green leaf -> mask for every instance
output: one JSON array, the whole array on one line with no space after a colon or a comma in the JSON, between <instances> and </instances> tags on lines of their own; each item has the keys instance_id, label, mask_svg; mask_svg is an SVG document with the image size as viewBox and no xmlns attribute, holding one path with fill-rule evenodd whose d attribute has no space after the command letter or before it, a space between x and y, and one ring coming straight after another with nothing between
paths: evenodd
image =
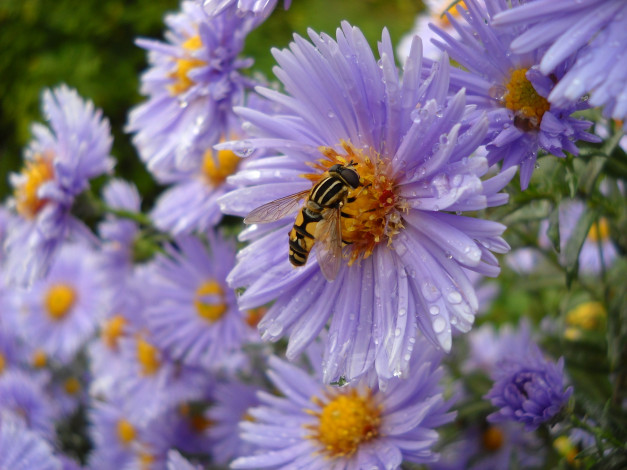
<instances>
[{"instance_id":1,"label":"green leaf","mask_svg":"<svg viewBox=\"0 0 627 470\"><path fill-rule=\"evenodd\" d=\"M579 188L583 190L587 194L591 193L596 182L607 161L607 158L603 156L594 156L589 161L580 175L579 184Z\"/></svg>"},{"instance_id":2,"label":"green leaf","mask_svg":"<svg viewBox=\"0 0 627 470\"><path fill-rule=\"evenodd\" d=\"M561 248L560 247L559 219L559 206L556 206L549 216L549 226L547 230L547 235L553 246L555 250L559 253Z\"/></svg>"}]
</instances>

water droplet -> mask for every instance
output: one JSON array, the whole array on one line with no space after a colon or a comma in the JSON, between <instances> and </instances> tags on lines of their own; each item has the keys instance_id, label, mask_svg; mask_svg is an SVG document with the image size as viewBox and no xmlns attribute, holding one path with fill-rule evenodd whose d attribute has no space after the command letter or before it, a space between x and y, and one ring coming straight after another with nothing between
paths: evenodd
<instances>
[{"instance_id":1,"label":"water droplet","mask_svg":"<svg viewBox=\"0 0 627 470\"><path fill-rule=\"evenodd\" d=\"M437 334L443 332L446 327L446 322L443 318L439 317L434 320L432 324L433 328L433 331Z\"/></svg>"},{"instance_id":2,"label":"water droplet","mask_svg":"<svg viewBox=\"0 0 627 470\"><path fill-rule=\"evenodd\" d=\"M447 135L445 134L441 134L439 140L441 145L447 145L449 141L449 139Z\"/></svg>"},{"instance_id":3,"label":"water droplet","mask_svg":"<svg viewBox=\"0 0 627 470\"><path fill-rule=\"evenodd\" d=\"M402 331L401 330L400 328L396 328L395 331L395 336L398 337L400 336Z\"/></svg>"},{"instance_id":4,"label":"water droplet","mask_svg":"<svg viewBox=\"0 0 627 470\"><path fill-rule=\"evenodd\" d=\"M432 302L438 299L441 294L437 287L432 283L432 282L428 281L423 283L421 291L426 300Z\"/></svg>"},{"instance_id":5,"label":"water droplet","mask_svg":"<svg viewBox=\"0 0 627 470\"><path fill-rule=\"evenodd\" d=\"M433 305L429 308L429 312L433 315L437 315L440 313L440 309L437 305Z\"/></svg>"},{"instance_id":6,"label":"water droplet","mask_svg":"<svg viewBox=\"0 0 627 470\"><path fill-rule=\"evenodd\" d=\"M449 302L453 304L457 304L461 302L462 301L462 297L460 293L456 291L452 291L447 294L447 298Z\"/></svg>"},{"instance_id":7,"label":"water droplet","mask_svg":"<svg viewBox=\"0 0 627 470\"><path fill-rule=\"evenodd\" d=\"M335 113L331 111L328 111L327 116L331 119L335 118Z\"/></svg>"},{"instance_id":8,"label":"water droplet","mask_svg":"<svg viewBox=\"0 0 627 470\"><path fill-rule=\"evenodd\" d=\"M453 257L453 256L450 252L446 252L445 255L447 259L452 259Z\"/></svg>"},{"instance_id":9,"label":"water droplet","mask_svg":"<svg viewBox=\"0 0 627 470\"><path fill-rule=\"evenodd\" d=\"M398 311L398 314L400 317L404 316L407 312L408 311L404 308L400 308Z\"/></svg>"},{"instance_id":10,"label":"water droplet","mask_svg":"<svg viewBox=\"0 0 627 470\"><path fill-rule=\"evenodd\" d=\"M267 333L272 336L275 337L279 336L282 332L283 331L283 327L280 323L276 322L272 322L268 327L267 329Z\"/></svg>"}]
</instances>

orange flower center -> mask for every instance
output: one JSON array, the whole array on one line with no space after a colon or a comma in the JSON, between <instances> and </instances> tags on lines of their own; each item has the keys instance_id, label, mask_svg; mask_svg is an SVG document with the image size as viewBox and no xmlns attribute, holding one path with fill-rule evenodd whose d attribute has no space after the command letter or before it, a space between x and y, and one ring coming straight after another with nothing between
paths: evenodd
<instances>
[{"instance_id":1,"label":"orange flower center","mask_svg":"<svg viewBox=\"0 0 627 470\"><path fill-rule=\"evenodd\" d=\"M157 348L141 337L138 337L136 349L137 359L141 366L143 375L154 375L159 370L161 363L159 357L159 352Z\"/></svg>"},{"instance_id":2,"label":"orange flower center","mask_svg":"<svg viewBox=\"0 0 627 470\"><path fill-rule=\"evenodd\" d=\"M78 379L74 377L69 377L64 383L64 388L65 392L69 395L75 395L80 392L81 389L81 385Z\"/></svg>"},{"instance_id":3,"label":"orange flower center","mask_svg":"<svg viewBox=\"0 0 627 470\"><path fill-rule=\"evenodd\" d=\"M526 76L527 68L512 70L510 80L505 86L506 91L503 97L505 107L513 111L515 115L515 125L522 130L526 131L539 128L544 113L550 109L550 104L546 99L538 94L531 83Z\"/></svg>"},{"instance_id":4,"label":"orange flower center","mask_svg":"<svg viewBox=\"0 0 627 470\"><path fill-rule=\"evenodd\" d=\"M223 290L219 283L215 280L211 279L204 282L196 289L194 304L197 310L198 315L211 323L218 321L226 312L228 307L225 301L225 295ZM206 299L207 295L218 299L218 302L207 302Z\"/></svg>"},{"instance_id":5,"label":"orange flower center","mask_svg":"<svg viewBox=\"0 0 627 470\"><path fill-rule=\"evenodd\" d=\"M42 208L46 204L46 199L40 199L38 195L39 188L45 183L54 178L54 172L50 158L45 158L40 155L36 155L33 161L27 161L22 173L24 180L22 184L15 188L16 209L20 215L26 218L33 218Z\"/></svg>"},{"instance_id":6,"label":"orange flower center","mask_svg":"<svg viewBox=\"0 0 627 470\"><path fill-rule=\"evenodd\" d=\"M61 284L52 285L48 290L45 297L45 308L50 318L55 321L58 321L62 319L70 312L76 301L77 297L75 289L71 285L61 283Z\"/></svg>"},{"instance_id":7,"label":"orange flower center","mask_svg":"<svg viewBox=\"0 0 627 470\"><path fill-rule=\"evenodd\" d=\"M36 369L40 369L45 367L47 364L47 357L44 351L40 349L37 349L33 354L31 361L32 366Z\"/></svg>"},{"instance_id":8,"label":"orange flower center","mask_svg":"<svg viewBox=\"0 0 627 470\"><path fill-rule=\"evenodd\" d=\"M214 152L211 148L205 152L203 158L202 173L211 185L215 187L222 185L228 176L234 174L237 169L241 159L233 152L229 150L221 150Z\"/></svg>"},{"instance_id":9,"label":"orange flower center","mask_svg":"<svg viewBox=\"0 0 627 470\"><path fill-rule=\"evenodd\" d=\"M178 95L188 90L194 82L187 74L193 69L205 65L206 61L192 57L192 53L202 47L202 42L198 34L190 38L181 45L186 53L186 57L182 58L176 59L176 69L170 74L170 78L174 79L174 82L168 86L168 89L173 96Z\"/></svg>"},{"instance_id":10,"label":"orange flower center","mask_svg":"<svg viewBox=\"0 0 627 470\"><path fill-rule=\"evenodd\" d=\"M345 154L341 154L331 147L323 147L319 149L325 157L311 166L325 173L334 163L346 166L352 161L360 178L360 186L349 191L347 200L341 210L344 215L340 219L342 241L350 246L349 266L362 257L366 258L371 255L376 245L386 240L390 242L393 236L400 232L403 227L400 213L408 208L407 204L396 195L396 182L386 175L387 162L374 152L357 149L347 142L340 142ZM302 175L315 185L322 180L324 173L319 172Z\"/></svg>"},{"instance_id":11,"label":"orange flower center","mask_svg":"<svg viewBox=\"0 0 627 470\"><path fill-rule=\"evenodd\" d=\"M601 218L592 225L588 233L587 239L594 242L605 241L609 240L610 234L610 229L609 224L606 218Z\"/></svg>"},{"instance_id":12,"label":"orange flower center","mask_svg":"<svg viewBox=\"0 0 627 470\"><path fill-rule=\"evenodd\" d=\"M134 440L136 436L136 431L134 426L128 421L124 419L120 419L117 423L116 428L118 438L122 444L126 446L130 444Z\"/></svg>"},{"instance_id":13,"label":"orange flower center","mask_svg":"<svg viewBox=\"0 0 627 470\"><path fill-rule=\"evenodd\" d=\"M482 443L484 448L489 451L493 452L501 448L504 442L504 435L501 429L494 426L490 426L483 432L482 437Z\"/></svg>"},{"instance_id":14,"label":"orange flower center","mask_svg":"<svg viewBox=\"0 0 627 470\"><path fill-rule=\"evenodd\" d=\"M381 409L374 402L370 391L362 395L353 388L349 393L336 395L333 399L324 405L321 412L307 411L318 418L318 426L311 425L307 427L315 432L311 437L320 443L329 457L347 457L353 455L362 443L370 441L379 435ZM317 397L313 400L318 404L323 405Z\"/></svg>"},{"instance_id":15,"label":"orange flower center","mask_svg":"<svg viewBox=\"0 0 627 470\"><path fill-rule=\"evenodd\" d=\"M127 321L122 315L116 315L107 320L101 331L101 338L104 343L111 349L117 349L119 338L123 335L124 331Z\"/></svg>"}]
</instances>

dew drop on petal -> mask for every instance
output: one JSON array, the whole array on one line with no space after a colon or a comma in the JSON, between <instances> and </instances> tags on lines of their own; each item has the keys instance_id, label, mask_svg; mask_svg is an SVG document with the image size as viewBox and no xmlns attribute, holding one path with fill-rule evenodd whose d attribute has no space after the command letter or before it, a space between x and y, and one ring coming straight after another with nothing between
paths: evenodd
<instances>
[{"instance_id":1,"label":"dew drop on petal","mask_svg":"<svg viewBox=\"0 0 627 470\"><path fill-rule=\"evenodd\" d=\"M446 327L446 322L443 318L439 317L434 320L432 324L433 328L433 331L437 334L443 332Z\"/></svg>"},{"instance_id":2,"label":"dew drop on petal","mask_svg":"<svg viewBox=\"0 0 627 470\"><path fill-rule=\"evenodd\" d=\"M462 301L462 297L460 293L456 291L452 291L448 293L447 298L449 302L453 304L457 304L461 302Z\"/></svg>"},{"instance_id":3,"label":"dew drop on petal","mask_svg":"<svg viewBox=\"0 0 627 470\"><path fill-rule=\"evenodd\" d=\"M440 309L437 305L433 305L429 308L429 312L433 315L436 315L440 313Z\"/></svg>"}]
</instances>

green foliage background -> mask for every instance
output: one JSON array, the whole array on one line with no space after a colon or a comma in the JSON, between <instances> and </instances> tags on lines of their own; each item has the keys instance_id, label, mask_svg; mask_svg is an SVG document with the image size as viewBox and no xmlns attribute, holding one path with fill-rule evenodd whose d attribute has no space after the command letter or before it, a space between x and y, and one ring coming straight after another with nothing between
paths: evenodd
<instances>
[{"instance_id":1,"label":"green foliage background","mask_svg":"<svg viewBox=\"0 0 627 470\"><path fill-rule=\"evenodd\" d=\"M163 17L166 12L178 10L179 1L173 0L109 0L105 1L89 0L0 0L0 147L0 198L4 199L9 194L8 173L20 170L22 148L30 140L30 122L43 120L40 110L41 89L64 83L77 89L82 96L93 100L110 120L115 138L113 154L118 158L116 175L135 182L149 204L159 190L137 157L129 138L123 131L128 110L143 99L139 94L139 75L147 67L145 51L134 45L134 39L139 36L162 39L164 30ZM273 58L270 53L271 47L286 47L294 33L305 34L308 27L332 33L343 19L360 26L373 46L380 37L382 26L388 27L395 42L412 27L415 15L423 8L421 0L294 0L291 9L284 11L281 4L267 22L250 35L244 53L256 59L253 69L272 77Z\"/></svg>"}]
</instances>

